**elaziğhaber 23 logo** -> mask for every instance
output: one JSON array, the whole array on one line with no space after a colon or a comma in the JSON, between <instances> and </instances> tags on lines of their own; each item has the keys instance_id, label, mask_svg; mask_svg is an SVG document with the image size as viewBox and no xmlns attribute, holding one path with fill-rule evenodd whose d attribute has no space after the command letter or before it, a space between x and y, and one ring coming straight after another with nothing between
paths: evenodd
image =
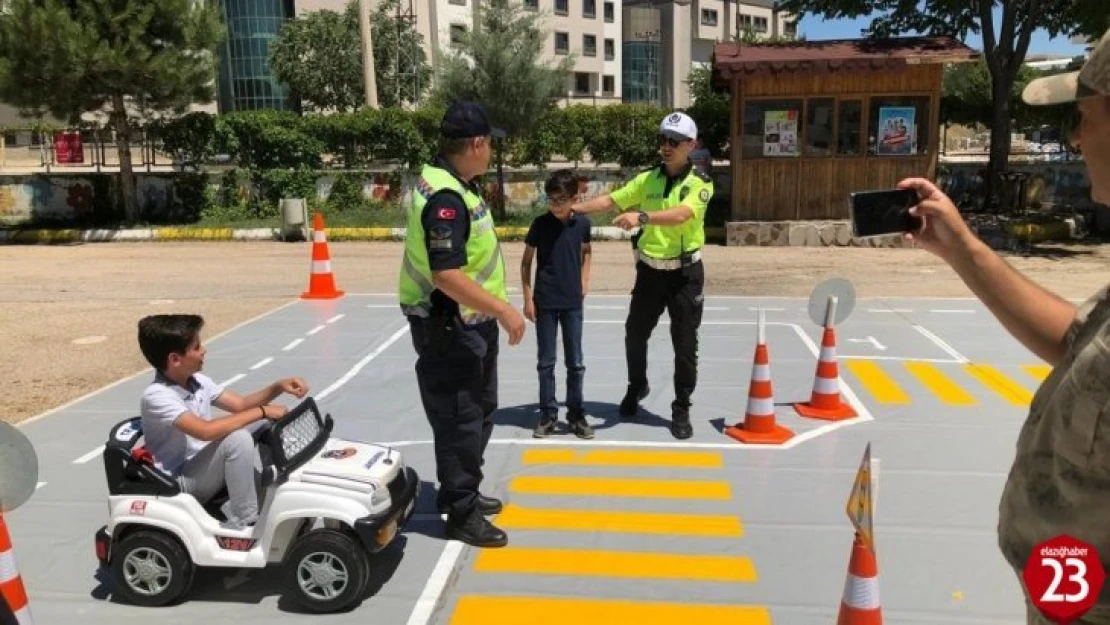
<instances>
[{"instance_id":1,"label":"elazi\u011fhaber 23 logo","mask_svg":"<svg viewBox=\"0 0 1110 625\"><path fill-rule=\"evenodd\" d=\"M1059 624L1069 623L1089 611L1097 601L1106 578L1106 573L1094 546L1065 534L1051 539L1034 546L1023 573L1023 577L1030 600L1046 619Z\"/></svg>"}]
</instances>

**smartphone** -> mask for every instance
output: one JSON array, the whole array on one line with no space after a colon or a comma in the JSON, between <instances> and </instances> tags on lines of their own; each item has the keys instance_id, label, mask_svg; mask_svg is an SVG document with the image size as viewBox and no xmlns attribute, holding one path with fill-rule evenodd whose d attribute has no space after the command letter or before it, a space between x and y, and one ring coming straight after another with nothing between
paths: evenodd
<instances>
[{"instance_id":1,"label":"smartphone","mask_svg":"<svg viewBox=\"0 0 1110 625\"><path fill-rule=\"evenodd\" d=\"M853 236L860 238L873 237L911 232L915 232L921 228L923 220L910 214L908 210L921 201L914 189L893 189L859 192L850 194L849 204Z\"/></svg>"}]
</instances>

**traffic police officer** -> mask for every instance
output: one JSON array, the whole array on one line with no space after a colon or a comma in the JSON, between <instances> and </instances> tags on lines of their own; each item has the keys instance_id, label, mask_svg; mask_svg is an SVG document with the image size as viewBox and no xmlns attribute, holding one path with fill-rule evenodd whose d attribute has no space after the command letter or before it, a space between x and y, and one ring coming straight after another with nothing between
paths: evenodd
<instances>
[{"instance_id":1,"label":"traffic police officer","mask_svg":"<svg viewBox=\"0 0 1110 625\"><path fill-rule=\"evenodd\" d=\"M407 234L399 282L399 302L410 323L417 360L415 365L423 407L433 431L439 489L437 500L440 511L447 514L447 536L475 546L490 547L507 545L506 534L484 517L502 510L501 501L479 493L484 452L491 434L498 397L497 366L500 324L508 334L510 346L520 343L525 327L523 316L508 303L504 262L491 215L475 180L488 171L492 136L505 136L490 125L484 107L474 102L453 103L441 121L438 156L421 170L408 212Z\"/></svg>"},{"instance_id":2,"label":"traffic police officer","mask_svg":"<svg viewBox=\"0 0 1110 625\"><path fill-rule=\"evenodd\" d=\"M701 249L704 243L704 217L715 187L709 174L693 167L688 158L697 138L696 124L688 115L675 111L661 122L659 133L661 164L641 173L616 191L572 206L579 213L602 212L616 207L624 211L612 222L626 230L638 227L642 230L632 238L636 257L636 278L626 325L626 353L629 386L619 409L623 417L635 416L640 401L650 393L647 377L647 343L665 307L671 320L671 335L674 352L674 378L675 398L672 403L671 434L680 440L692 436L689 411L697 380L698 332L702 321L704 276ZM636 205L640 210L628 211Z\"/></svg>"}]
</instances>

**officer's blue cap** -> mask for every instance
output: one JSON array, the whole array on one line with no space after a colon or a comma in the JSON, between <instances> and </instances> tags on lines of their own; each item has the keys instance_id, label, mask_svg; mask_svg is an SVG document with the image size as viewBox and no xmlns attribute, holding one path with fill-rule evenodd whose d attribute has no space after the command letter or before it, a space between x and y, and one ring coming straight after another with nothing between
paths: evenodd
<instances>
[{"instance_id":1,"label":"officer's blue cap","mask_svg":"<svg viewBox=\"0 0 1110 625\"><path fill-rule=\"evenodd\" d=\"M447 110L441 122L440 135L446 138L468 138L490 136L503 138L507 135L502 129L494 127L490 124L485 108L479 103L470 101L453 102Z\"/></svg>"}]
</instances>

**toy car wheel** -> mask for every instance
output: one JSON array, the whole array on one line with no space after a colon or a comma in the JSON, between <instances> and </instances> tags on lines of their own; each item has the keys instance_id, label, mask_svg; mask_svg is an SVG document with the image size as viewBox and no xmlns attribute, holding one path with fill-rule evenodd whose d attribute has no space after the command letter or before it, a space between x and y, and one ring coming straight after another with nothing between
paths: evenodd
<instances>
[{"instance_id":1,"label":"toy car wheel","mask_svg":"<svg viewBox=\"0 0 1110 625\"><path fill-rule=\"evenodd\" d=\"M187 552L176 538L159 531L141 530L129 534L120 541L113 554L112 561L112 570L118 592L124 599L132 604L151 607L167 605L180 599L191 587L194 568Z\"/></svg>"},{"instance_id":2,"label":"toy car wheel","mask_svg":"<svg viewBox=\"0 0 1110 625\"><path fill-rule=\"evenodd\" d=\"M289 596L310 611L317 613L337 612L352 607L362 600L369 576L369 562L365 551L351 534L329 529L321 529L304 534L291 548L286 566L286 589Z\"/></svg>"}]
</instances>

